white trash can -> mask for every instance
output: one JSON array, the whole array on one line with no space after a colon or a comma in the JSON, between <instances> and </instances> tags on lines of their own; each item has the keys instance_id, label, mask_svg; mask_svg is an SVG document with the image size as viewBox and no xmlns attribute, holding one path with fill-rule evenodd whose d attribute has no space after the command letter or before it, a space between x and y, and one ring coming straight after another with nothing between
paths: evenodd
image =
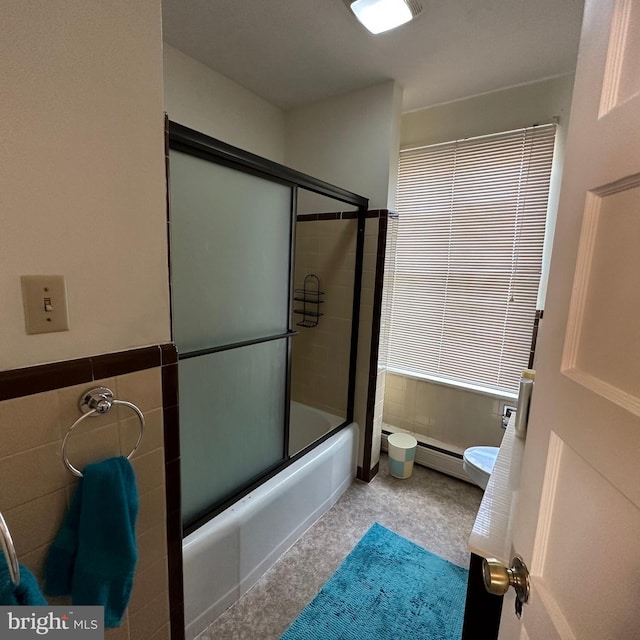
<instances>
[{"instance_id":1,"label":"white trash can","mask_svg":"<svg viewBox=\"0 0 640 640\"><path fill-rule=\"evenodd\" d=\"M392 476L397 478L404 479L409 478L412 473L417 444L416 438L406 433L394 433L388 436L388 457L389 471Z\"/></svg>"}]
</instances>

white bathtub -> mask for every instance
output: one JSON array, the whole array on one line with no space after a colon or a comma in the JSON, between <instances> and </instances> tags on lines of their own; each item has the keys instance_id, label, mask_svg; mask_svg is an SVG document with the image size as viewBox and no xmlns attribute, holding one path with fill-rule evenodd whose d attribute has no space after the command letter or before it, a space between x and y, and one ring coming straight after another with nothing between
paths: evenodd
<instances>
[{"instance_id":1,"label":"white bathtub","mask_svg":"<svg viewBox=\"0 0 640 640\"><path fill-rule=\"evenodd\" d=\"M344 418L339 417L308 406L298 402L292 401L290 405L290 414L289 451L289 455L292 456L330 431L344 422Z\"/></svg>"},{"instance_id":2,"label":"white bathtub","mask_svg":"<svg viewBox=\"0 0 640 640\"><path fill-rule=\"evenodd\" d=\"M186 639L192 640L225 610L239 599L314 522L336 502L355 477L358 440L358 426L354 423L349 425L184 539L183 544L183 560ZM294 410L299 414L307 410L311 421L317 421L319 411L301 405Z\"/></svg>"}]
</instances>

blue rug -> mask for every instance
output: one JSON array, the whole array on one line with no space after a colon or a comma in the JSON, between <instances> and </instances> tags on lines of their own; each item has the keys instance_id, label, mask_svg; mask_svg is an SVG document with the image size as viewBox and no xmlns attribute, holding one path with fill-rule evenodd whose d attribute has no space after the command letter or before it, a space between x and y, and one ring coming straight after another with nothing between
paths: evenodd
<instances>
[{"instance_id":1,"label":"blue rug","mask_svg":"<svg viewBox=\"0 0 640 640\"><path fill-rule=\"evenodd\" d=\"M460 640L462 627L468 571L424 549L376 523L369 530L318 594L305 608L282 636L280 640Z\"/></svg>"}]
</instances>

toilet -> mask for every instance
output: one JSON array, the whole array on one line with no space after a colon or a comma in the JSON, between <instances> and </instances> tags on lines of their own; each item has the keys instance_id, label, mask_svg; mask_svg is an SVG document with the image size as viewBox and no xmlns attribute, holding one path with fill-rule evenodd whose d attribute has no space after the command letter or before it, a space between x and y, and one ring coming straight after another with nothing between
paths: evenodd
<instances>
[{"instance_id":1,"label":"toilet","mask_svg":"<svg viewBox=\"0 0 640 640\"><path fill-rule=\"evenodd\" d=\"M465 450L463 456L463 469L473 482L484 490L486 487L495 464L499 449L498 447L486 446L473 446Z\"/></svg>"}]
</instances>

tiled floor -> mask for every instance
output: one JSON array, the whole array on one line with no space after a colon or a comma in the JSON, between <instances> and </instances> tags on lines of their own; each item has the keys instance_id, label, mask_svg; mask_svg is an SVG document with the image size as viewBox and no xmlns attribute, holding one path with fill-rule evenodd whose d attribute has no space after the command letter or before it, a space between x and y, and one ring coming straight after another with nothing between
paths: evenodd
<instances>
[{"instance_id":1,"label":"tiled floor","mask_svg":"<svg viewBox=\"0 0 640 640\"><path fill-rule=\"evenodd\" d=\"M369 485L356 480L331 510L326 513L276 564L241 600L223 614L197 640L277 640L302 609L314 596L372 524L377 522L449 560L463 566L468 566L469 553L466 545L482 496L479 488L456 479L416 465L412 477L399 481L388 474L386 456L382 456L380 473Z\"/></svg>"}]
</instances>

